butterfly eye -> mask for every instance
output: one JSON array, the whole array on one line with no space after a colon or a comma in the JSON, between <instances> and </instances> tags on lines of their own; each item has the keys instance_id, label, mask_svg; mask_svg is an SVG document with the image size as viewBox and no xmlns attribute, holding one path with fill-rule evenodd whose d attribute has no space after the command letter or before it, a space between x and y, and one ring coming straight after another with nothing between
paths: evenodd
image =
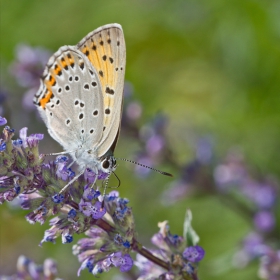
<instances>
[{"instance_id":1,"label":"butterfly eye","mask_svg":"<svg viewBox=\"0 0 280 280\"><path fill-rule=\"evenodd\" d=\"M109 161L107 159L103 161L102 166L104 169L108 169L110 165Z\"/></svg>"}]
</instances>

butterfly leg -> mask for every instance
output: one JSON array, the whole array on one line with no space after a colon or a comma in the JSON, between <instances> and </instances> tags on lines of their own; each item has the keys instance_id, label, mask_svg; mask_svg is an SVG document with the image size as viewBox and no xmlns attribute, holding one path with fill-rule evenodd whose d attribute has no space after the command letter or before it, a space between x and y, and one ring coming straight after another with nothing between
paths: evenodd
<instances>
[{"instance_id":1,"label":"butterfly leg","mask_svg":"<svg viewBox=\"0 0 280 280\"><path fill-rule=\"evenodd\" d=\"M67 151L56 153L44 154L47 156L52 156L65 154L69 154L77 151L78 150L75 150L71 151Z\"/></svg>"},{"instance_id":2,"label":"butterfly leg","mask_svg":"<svg viewBox=\"0 0 280 280\"><path fill-rule=\"evenodd\" d=\"M82 171L71 180L60 190L59 194L63 193L67 188L81 176L84 172L84 170Z\"/></svg>"},{"instance_id":3,"label":"butterfly leg","mask_svg":"<svg viewBox=\"0 0 280 280\"><path fill-rule=\"evenodd\" d=\"M74 159L67 167L68 170L75 162Z\"/></svg>"}]
</instances>

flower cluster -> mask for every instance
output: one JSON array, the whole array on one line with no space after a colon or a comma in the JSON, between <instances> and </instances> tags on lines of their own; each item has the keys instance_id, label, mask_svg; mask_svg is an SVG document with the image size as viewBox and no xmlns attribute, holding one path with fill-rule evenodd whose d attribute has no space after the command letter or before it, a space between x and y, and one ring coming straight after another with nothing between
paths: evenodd
<instances>
[{"instance_id":1,"label":"flower cluster","mask_svg":"<svg viewBox=\"0 0 280 280\"><path fill-rule=\"evenodd\" d=\"M39 265L37 264L33 261L22 255L18 258L16 268L17 271L14 275L10 276L0 276L1 279L10 280L20 280L37 279L48 280L50 279L57 280L61 279L57 277L57 266L55 261L51 259L45 259L43 265Z\"/></svg>"},{"instance_id":2,"label":"flower cluster","mask_svg":"<svg viewBox=\"0 0 280 280\"><path fill-rule=\"evenodd\" d=\"M165 271L154 263L148 260L141 255L137 254L137 260L135 264L141 270L141 275L137 280L152 279L197 279L197 273L198 263L204 258L205 252L202 247L195 245L198 240L197 237L190 224L191 217L189 211L186 217L185 226L185 238L175 234L171 234L167 220L158 224L160 231L152 237L151 241L157 248L152 251L155 256L162 260L168 260L169 267L169 271Z\"/></svg>"},{"instance_id":3,"label":"flower cluster","mask_svg":"<svg viewBox=\"0 0 280 280\"><path fill-rule=\"evenodd\" d=\"M58 237L62 237L62 243L72 243L74 234L84 233L89 237L80 239L73 247L73 253L78 256L78 260L82 263L78 274L85 268L91 273L96 275L107 271L116 266L122 273L130 270L134 263L130 255L132 250L145 257L179 279L197 279L196 265L203 257L204 253L203 249L197 246L190 246L186 248L186 244L183 239L169 233L167 224L162 225L160 234L153 238L153 243L159 247L159 251L154 255L143 247L136 239L135 225L132 210L128 205L129 200L119 197L118 191L113 191L104 196L101 195L96 179L105 180L107 174L96 174L88 168L77 180L72 181L76 173L69 166L69 157L60 154L55 161L44 163L45 156L39 154L39 143L43 138L42 134L27 135L27 128L21 129L19 133L20 139L13 140L14 130L6 125L0 139L0 158L1 162L0 175L0 202L11 201L19 197L22 208L29 211L25 218L32 224L37 222L43 224L50 217L50 228L46 230L40 246L45 242L54 242ZM0 117L0 124L5 126L7 122L5 118ZM70 187L61 191L66 184L71 181Z\"/></svg>"}]
</instances>

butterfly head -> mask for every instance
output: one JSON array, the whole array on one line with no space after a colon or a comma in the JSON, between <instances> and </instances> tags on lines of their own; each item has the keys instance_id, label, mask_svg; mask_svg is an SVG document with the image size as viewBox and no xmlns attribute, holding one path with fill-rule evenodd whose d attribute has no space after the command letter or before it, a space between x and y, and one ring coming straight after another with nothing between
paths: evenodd
<instances>
[{"instance_id":1,"label":"butterfly head","mask_svg":"<svg viewBox=\"0 0 280 280\"><path fill-rule=\"evenodd\" d=\"M116 170L116 161L115 157L111 154L106 154L101 158L100 158L98 170L99 170L106 174L109 174Z\"/></svg>"}]
</instances>

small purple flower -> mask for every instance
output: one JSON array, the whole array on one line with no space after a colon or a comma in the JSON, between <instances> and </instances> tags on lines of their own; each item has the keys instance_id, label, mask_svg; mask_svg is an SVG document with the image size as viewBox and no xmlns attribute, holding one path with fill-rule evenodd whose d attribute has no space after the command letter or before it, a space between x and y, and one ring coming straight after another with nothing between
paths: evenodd
<instances>
[{"instance_id":1,"label":"small purple flower","mask_svg":"<svg viewBox=\"0 0 280 280\"><path fill-rule=\"evenodd\" d=\"M19 134L21 140L22 138L23 143L23 147L26 148L27 148L27 132L28 128L27 127L23 127L25 128L20 129Z\"/></svg>"},{"instance_id":2,"label":"small purple flower","mask_svg":"<svg viewBox=\"0 0 280 280\"><path fill-rule=\"evenodd\" d=\"M275 219L272 213L268 211L260 211L255 215L254 220L255 226L260 230L264 232L268 232L272 230L274 228L275 224Z\"/></svg>"},{"instance_id":3,"label":"small purple flower","mask_svg":"<svg viewBox=\"0 0 280 280\"><path fill-rule=\"evenodd\" d=\"M189 262L185 265L184 269L189 275L193 275L195 272L195 267L191 264L193 263Z\"/></svg>"},{"instance_id":4,"label":"small purple flower","mask_svg":"<svg viewBox=\"0 0 280 280\"><path fill-rule=\"evenodd\" d=\"M45 222L46 216L48 212L48 210L47 208L43 206L40 206L32 212L26 215L26 219L29 223L34 224L36 222L40 222L38 223L43 224Z\"/></svg>"},{"instance_id":5,"label":"small purple flower","mask_svg":"<svg viewBox=\"0 0 280 280\"><path fill-rule=\"evenodd\" d=\"M89 217L90 215L91 217L92 211L92 203L90 202L85 202L82 198L79 204L79 209L84 215Z\"/></svg>"},{"instance_id":6,"label":"small purple flower","mask_svg":"<svg viewBox=\"0 0 280 280\"><path fill-rule=\"evenodd\" d=\"M6 150L6 142L4 142L1 138L0 141L0 152L2 152Z\"/></svg>"},{"instance_id":7,"label":"small purple flower","mask_svg":"<svg viewBox=\"0 0 280 280\"><path fill-rule=\"evenodd\" d=\"M101 273L109 271L111 266L111 262L109 258L107 258L103 260L97 262L93 270L92 269L92 274L95 275L101 274Z\"/></svg>"},{"instance_id":8,"label":"small purple flower","mask_svg":"<svg viewBox=\"0 0 280 280\"><path fill-rule=\"evenodd\" d=\"M56 157L55 164L63 163L67 163L69 159L67 156L61 155Z\"/></svg>"},{"instance_id":9,"label":"small purple flower","mask_svg":"<svg viewBox=\"0 0 280 280\"><path fill-rule=\"evenodd\" d=\"M4 131L5 130L10 134L12 134L16 131L14 129L9 127L10 126L5 126L5 127Z\"/></svg>"},{"instance_id":10,"label":"small purple flower","mask_svg":"<svg viewBox=\"0 0 280 280\"><path fill-rule=\"evenodd\" d=\"M23 143L24 142L20 139L16 139L18 140L13 140L12 143L15 147L21 147Z\"/></svg>"},{"instance_id":11,"label":"small purple flower","mask_svg":"<svg viewBox=\"0 0 280 280\"><path fill-rule=\"evenodd\" d=\"M53 195L52 198L53 202L57 204L62 202L64 199L64 195L62 194L58 194L60 193Z\"/></svg>"},{"instance_id":12,"label":"small purple flower","mask_svg":"<svg viewBox=\"0 0 280 280\"><path fill-rule=\"evenodd\" d=\"M18 190L14 188L12 189L11 189L7 191L3 194L3 198L7 201L13 201L16 196L17 198L18 192Z\"/></svg>"},{"instance_id":13,"label":"small purple flower","mask_svg":"<svg viewBox=\"0 0 280 280\"><path fill-rule=\"evenodd\" d=\"M48 258L50 259L46 259L44 262L43 269L44 267L44 275L47 277L51 278L55 278L57 277L53 277L57 275L57 266L56 262L52 259Z\"/></svg>"},{"instance_id":14,"label":"small purple flower","mask_svg":"<svg viewBox=\"0 0 280 280\"><path fill-rule=\"evenodd\" d=\"M147 153L151 156L155 156L161 152L164 147L165 143L165 142L164 138L160 135L154 135L148 139L146 143L146 149Z\"/></svg>"},{"instance_id":15,"label":"small purple flower","mask_svg":"<svg viewBox=\"0 0 280 280\"><path fill-rule=\"evenodd\" d=\"M132 122L136 121L141 117L142 113L142 109L141 105L137 102L133 101L135 102L130 102L127 106L125 110L125 115L128 119L128 120Z\"/></svg>"},{"instance_id":16,"label":"small purple flower","mask_svg":"<svg viewBox=\"0 0 280 280\"><path fill-rule=\"evenodd\" d=\"M91 184L95 182L96 180L96 176L95 172L91 169L90 168L86 168L84 175L85 179L86 180Z\"/></svg>"},{"instance_id":17,"label":"small purple flower","mask_svg":"<svg viewBox=\"0 0 280 280\"><path fill-rule=\"evenodd\" d=\"M99 201L97 201L93 207L92 212L93 210L92 216L94 219L98 219L101 218L105 215L106 211L106 210L103 206L102 208L102 203Z\"/></svg>"},{"instance_id":18,"label":"small purple flower","mask_svg":"<svg viewBox=\"0 0 280 280\"><path fill-rule=\"evenodd\" d=\"M90 201L99 197L100 196L100 192L93 189L91 185L86 185L84 188L83 198Z\"/></svg>"},{"instance_id":19,"label":"small purple flower","mask_svg":"<svg viewBox=\"0 0 280 280\"><path fill-rule=\"evenodd\" d=\"M27 136L27 132L28 128L26 127L24 128L22 128L19 132L20 138L23 142L22 144L24 148L27 148L29 146L30 148L38 146L39 141L43 139L44 137L44 135L42 134L33 134L28 137Z\"/></svg>"},{"instance_id":20,"label":"small purple flower","mask_svg":"<svg viewBox=\"0 0 280 280\"><path fill-rule=\"evenodd\" d=\"M106 201L112 201L116 200L119 196L119 192L117 191L111 191L110 193L105 196Z\"/></svg>"},{"instance_id":21,"label":"small purple flower","mask_svg":"<svg viewBox=\"0 0 280 280\"><path fill-rule=\"evenodd\" d=\"M6 125L7 123L7 122L6 118L2 117L1 115L0 117L0 126Z\"/></svg>"},{"instance_id":22,"label":"small purple flower","mask_svg":"<svg viewBox=\"0 0 280 280\"><path fill-rule=\"evenodd\" d=\"M65 181L69 179L70 177L74 177L75 176L75 172L74 171L73 172L71 168L67 168L66 166L66 162L62 163L58 163L57 166L56 175L61 179Z\"/></svg>"},{"instance_id":23,"label":"small purple flower","mask_svg":"<svg viewBox=\"0 0 280 280\"><path fill-rule=\"evenodd\" d=\"M58 228L57 228L54 226L52 226L52 227L44 232L44 236L39 245L40 246L42 246L42 243L46 242L50 242L55 243L55 240L57 236L58 232ZM52 223L56 223L54 222L58 221L58 218L56 217L51 220Z\"/></svg>"},{"instance_id":24,"label":"small purple flower","mask_svg":"<svg viewBox=\"0 0 280 280\"><path fill-rule=\"evenodd\" d=\"M38 80L41 74L42 74L43 68L47 61L50 56L49 51L40 47L33 48L27 45L23 44L19 44L16 48L16 59L11 66L11 70L12 74L16 77L17 81L21 86L26 87L38 86Z\"/></svg>"},{"instance_id":25,"label":"small purple flower","mask_svg":"<svg viewBox=\"0 0 280 280\"><path fill-rule=\"evenodd\" d=\"M16 184L14 187L15 188L13 188L17 195L20 193L21 187L20 186Z\"/></svg>"},{"instance_id":26,"label":"small purple flower","mask_svg":"<svg viewBox=\"0 0 280 280\"><path fill-rule=\"evenodd\" d=\"M193 262L199 262L204 258L205 252L203 248L197 245L195 246L191 246L186 248L183 253L183 257L187 260Z\"/></svg>"},{"instance_id":27,"label":"small purple flower","mask_svg":"<svg viewBox=\"0 0 280 280\"><path fill-rule=\"evenodd\" d=\"M126 248L130 248L131 245L129 241L128 243L127 239L123 244L124 247Z\"/></svg>"},{"instance_id":28,"label":"small purple flower","mask_svg":"<svg viewBox=\"0 0 280 280\"><path fill-rule=\"evenodd\" d=\"M68 218L70 219L74 219L77 215L77 211L75 209L71 209L68 213Z\"/></svg>"},{"instance_id":29,"label":"small purple flower","mask_svg":"<svg viewBox=\"0 0 280 280\"><path fill-rule=\"evenodd\" d=\"M92 263L93 262L87 261L86 263L86 267L90 273L91 271L92 273L92 271L94 267Z\"/></svg>"},{"instance_id":30,"label":"small purple flower","mask_svg":"<svg viewBox=\"0 0 280 280\"><path fill-rule=\"evenodd\" d=\"M263 237L259 234L255 232L251 232L244 238L243 243L243 249L245 253L249 255L249 257L253 259L253 258L258 257L262 255L267 251L267 247L264 243Z\"/></svg>"},{"instance_id":31,"label":"small purple flower","mask_svg":"<svg viewBox=\"0 0 280 280\"><path fill-rule=\"evenodd\" d=\"M120 252L116 252L115 254L114 252L110 258L110 259L112 263L115 267L119 267L121 272L125 272L129 271L132 267L133 265L133 261L129 254L122 255L122 253Z\"/></svg>"},{"instance_id":32,"label":"small purple flower","mask_svg":"<svg viewBox=\"0 0 280 280\"><path fill-rule=\"evenodd\" d=\"M62 242L63 244L70 243L73 241L73 236L67 233L66 234L62 234Z\"/></svg>"},{"instance_id":33,"label":"small purple flower","mask_svg":"<svg viewBox=\"0 0 280 280\"><path fill-rule=\"evenodd\" d=\"M260 185L254 192L253 194L255 202L260 208L268 208L272 207L275 201L276 195L274 190L271 186L265 185Z\"/></svg>"},{"instance_id":34,"label":"small purple flower","mask_svg":"<svg viewBox=\"0 0 280 280\"><path fill-rule=\"evenodd\" d=\"M98 176L98 180L102 180L106 179L109 175L109 174L104 172L100 170L99 171Z\"/></svg>"},{"instance_id":35,"label":"small purple flower","mask_svg":"<svg viewBox=\"0 0 280 280\"><path fill-rule=\"evenodd\" d=\"M106 210L103 206L102 208L102 203L99 201L97 201L93 206L91 202L84 202L83 199L82 199L79 204L79 208L82 213L84 213L84 215L89 216L87 217L91 216L95 219L97 219L101 218L105 215L106 211Z\"/></svg>"},{"instance_id":36,"label":"small purple flower","mask_svg":"<svg viewBox=\"0 0 280 280\"><path fill-rule=\"evenodd\" d=\"M28 138L27 136L27 141L28 145L30 148L38 146L39 141L43 139L44 138L44 134L31 134Z\"/></svg>"}]
</instances>

